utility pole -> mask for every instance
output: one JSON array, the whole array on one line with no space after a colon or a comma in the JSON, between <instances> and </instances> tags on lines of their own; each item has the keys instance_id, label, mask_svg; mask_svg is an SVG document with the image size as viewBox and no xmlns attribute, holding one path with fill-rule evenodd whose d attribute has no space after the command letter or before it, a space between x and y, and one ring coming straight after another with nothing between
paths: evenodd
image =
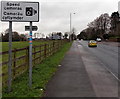
<instances>
[{"instance_id":1,"label":"utility pole","mask_svg":"<svg viewBox=\"0 0 120 99\"><path fill-rule=\"evenodd\" d=\"M72 32L72 13L70 13L70 29L69 38L71 42L72 40L71 36ZM74 12L73 14L75 14Z\"/></svg>"},{"instance_id":2,"label":"utility pole","mask_svg":"<svg viewBox=\"0 0 120 99\"><path fill-rule=\"evenodd\" d=\"M71 12L70 14L70 29L69 38L71 42Z\"/></svg>"}]
</instances>

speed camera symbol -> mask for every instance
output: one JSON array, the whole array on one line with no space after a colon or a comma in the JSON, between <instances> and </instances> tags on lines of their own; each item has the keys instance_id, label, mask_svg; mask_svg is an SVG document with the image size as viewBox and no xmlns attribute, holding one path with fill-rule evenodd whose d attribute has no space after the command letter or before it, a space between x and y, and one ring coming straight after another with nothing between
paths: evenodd
<instances>
[{"instance_id":1,"label":"speed camera symbol","mask_svg":"<svg viewBox=\"0 0 120 99\"><path fill-rule=\"evenodd\" d=\"M35 10L31 7L26 7L26 16L32 16L36 14L37 12L37 10Z\"/></svg>"}]
</instances>

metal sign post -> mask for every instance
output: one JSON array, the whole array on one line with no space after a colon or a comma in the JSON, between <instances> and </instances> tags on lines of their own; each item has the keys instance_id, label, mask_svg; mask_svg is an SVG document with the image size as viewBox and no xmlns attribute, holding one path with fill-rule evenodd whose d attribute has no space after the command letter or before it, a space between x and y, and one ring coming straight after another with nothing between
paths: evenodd
<instances>
[{"instance_id":1,"label":"metal sign post","mask_svg":"<svg viewBox=\"0 0 120 99\"><path fill-rule=\"evenodd\" d=\"M32 22L30 22L30 32L29 37L30 35L29 40L29 86L31 89L32 85Z\"/></svg>"},{"instance_id":2,"label":"metal sign post","mask_svg":"<svg viewBox=\"0 0 120 99\"><path fill-rule=\"evenodd\" d=\"M30 36L29 41L30 39L29 44L29 86L31 89L32 85L32 22L39 22L39 2L31 2L15 1L1 1L1 21L5 21L9 22L9 57L8 72L8 89L9 93L11 91L12 77L12 22L30 22ZM34 27L33 28L34 31L38 29L37 28L36 26Z\"/></svg>"},{"instance_id":3,"label":"metal sign post","mask_svg":"<svg viewBox=\"0 0 120 99\"><path fill-rule=\"evenodd\" d=\"M9 21L9 57L8 70L8 92L12 91L11 90L11 86L12 78L12 70L11 72L12 66L12 21Z\"/></svg>"}]
</instances>

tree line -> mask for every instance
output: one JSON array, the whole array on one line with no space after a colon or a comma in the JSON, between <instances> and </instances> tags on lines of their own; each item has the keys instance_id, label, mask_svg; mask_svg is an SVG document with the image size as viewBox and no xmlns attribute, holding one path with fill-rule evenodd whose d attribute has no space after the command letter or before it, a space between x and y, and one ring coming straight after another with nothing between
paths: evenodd
<instances>
[{"instance_id":1,"label":"tree line","mask_svg":"<svg viewBox=\"0 0 120 99\"><path fill-rule=\"evenodd\" d=\"M12 41L26 41L27 39L26 35L22 34L17 33L19 32L14 31L13 33L12 31ZM9 29L6 29L4 33L1 33L0 41L4 42L8 42L9 40Z\"/></svg>"},{"instance_id":2,"label":"tree line","mask_svg":"<svg viewBox=\"0 0 120 99\"><path fill-rule=\"evenodd\" d=\"M65 39L69 39L68 36L69 36L69 32L62 33L60 32L51 32L53 33L49 33L48 36L46 36L46 38L42 38L45 37L45 36L43 33L34 33L33 36L33 40L58 40ZM18 32L14 31L12 33L12 41L27 41L29 39L29 35L27 34L19 34ZM5 31L1 33L0 40L0 41L5 42L9 42L9 29L6 29Z\"/></svg>"},{"instance_id":3,"label":"tree line","mask_svg":"<svg viewBox=\"0 0 120 99\"><path fill-rule=\"evenodd\" d=\"M101 38L105 40L105 39L114 38L120 38L120 26L119 13L117 12L113 12L110 17L108 13L106 13L102 14L94 20L88 24L88 27L81 32L76 36L80 39L83 39L88 40L92 39Z\"/></svg>"},{"instance_id":4,"label":"tree line","mask_svg":"<svg viewBox=\"0 0 120 99\"><path fill-rule=\"evenodd\" d=\"M49 33L47 38L54 40L57 39L69 39L73 40L77 39L77 37L75 33L76 33L76 29L73 27L70 34L70 32L61 33L63 32L55 32Z\"/></svg>"}]
</instances>

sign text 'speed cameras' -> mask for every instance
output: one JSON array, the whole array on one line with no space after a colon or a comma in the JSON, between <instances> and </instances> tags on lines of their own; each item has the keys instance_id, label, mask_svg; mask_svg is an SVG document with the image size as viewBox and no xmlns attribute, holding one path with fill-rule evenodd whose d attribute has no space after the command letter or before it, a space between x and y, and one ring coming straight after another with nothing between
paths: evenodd
<instances>
[{"instance_id":1,"label":"sign text 'speed cameras'","mask_svg":"<svg viewBox=\"0 0 120 99\"><path fill-rule=\"evenodd\" d=\"M19 1L1 1L1 21L6 21L21 22L39 22L39 2L25 2L24 0L24 2L17 0Z\"/></svg>"},{"instance_id":2,"label":"sign text 'speed cameras'","mask_svg":"<svg viewBox=\"0 0 120 99\"><path fill-rule=\"evenodd\" d=\"M38 12L31 7L26 7L26 16L32 16L36 14Z\"/></svg>"}]
</instances>

